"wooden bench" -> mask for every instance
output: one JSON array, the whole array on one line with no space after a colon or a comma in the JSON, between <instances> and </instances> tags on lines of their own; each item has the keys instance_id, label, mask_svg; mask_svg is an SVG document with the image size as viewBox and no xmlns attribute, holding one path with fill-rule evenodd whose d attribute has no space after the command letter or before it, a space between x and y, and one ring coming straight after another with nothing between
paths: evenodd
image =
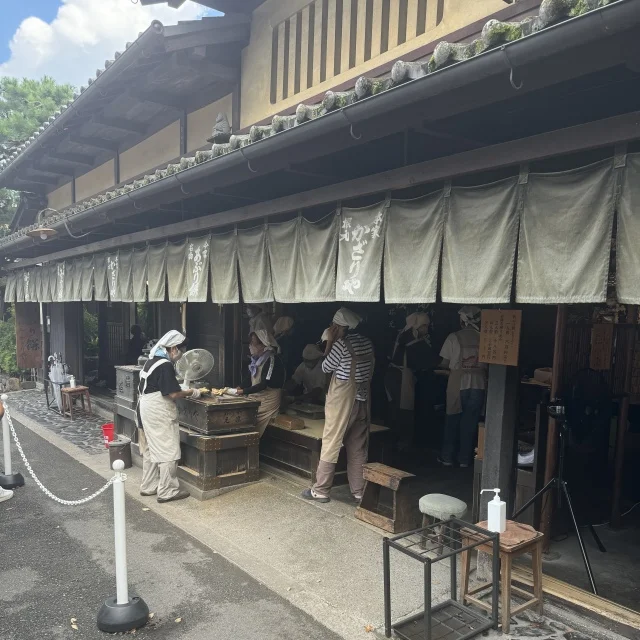
<instances>
[{"instance_id":1,"label":"wooden bench","mask_svg":"<svg viewBox=\"0 0 640 640\"><path fill-rule=\"evenodd\" d=\"M414 475L381 463L369 463L364 465L363 475L366 482L362 500L355 514L356 518L373 525L390 533L401 533L416 528L420 520L420 515L415 497L410 489L411 479L415 478Z\"/></svg>"},{"instance_id":2,"label":"wooden bench","mask_svg":"<svg viewBox=\"0 0 640 640\"><path fill-rule=\"evenodd\" d=\"M73 422L74 418L74 400L79 397L81 400L83 413L86 413L85 401L85 397L88 405L88 415L92 415L91 401L90 397L89 388L84 386L78 386L76 387L69 387L61 388L62 406L62 415L66 416L67 412Z\"/></svg>"}]
</instances>

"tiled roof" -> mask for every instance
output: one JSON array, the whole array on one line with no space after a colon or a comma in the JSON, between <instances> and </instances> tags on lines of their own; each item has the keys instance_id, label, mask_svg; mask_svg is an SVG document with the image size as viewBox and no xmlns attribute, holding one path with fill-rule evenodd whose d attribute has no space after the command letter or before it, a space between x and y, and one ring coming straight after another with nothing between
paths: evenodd
<instances>
[{"instance_id":1,"label":"tiled roof","mask_svg":"<svg viewBox=\"0 0 640 640\"><path fill-rule=\"evenodd\" d=\"M270 126L252 126L248 134L231 135L227 124L219 117L213 132L211 149L197 152L141 178L75 204L47 218L51 223L59 221L155 182L182 172L204 163L213 162L220 157L264 139L300 125L368 97L377 95L403 83L435 73L451 65L466 61L481 54L523 38L555 24L584 14L612 3L615 0L542 0L538 16L527 18L520 22L501 22L493 19L486 23L479 38L469 43L450 43L443 41L438 44L429 60L410 62L398 60L394 65L388 78L359 77L352 90L341 92L328 91L320 104L300 104L293 115L275 115ZM0 240L0 249L38 226L33 224Z\"/></svg>"}]
</instances>

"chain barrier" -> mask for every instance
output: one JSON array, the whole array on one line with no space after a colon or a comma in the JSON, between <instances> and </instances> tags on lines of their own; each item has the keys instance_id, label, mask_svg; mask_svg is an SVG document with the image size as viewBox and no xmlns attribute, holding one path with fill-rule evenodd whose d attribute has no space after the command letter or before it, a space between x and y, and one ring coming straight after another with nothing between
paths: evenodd
<instances>
[{"instance_id":1,"label":"chain barrier","mask_svg":"<svg viewBox=\"0 0 640 640\"><path fill-rule=\"evenodd\" d=\"M61 504L69 506L78 506L89 502L103 493L112 485L117 476L112 477L104 486L94 493L84 498L77 500L67 500L60 498L47 489L38 478L27 459L16 433L8 408L5 403L5 416L8 422L15 443L27 470L37 485L48 497ZM126 479L125 474L120 474L124 479Z\"/></svg>"}]
</instances>

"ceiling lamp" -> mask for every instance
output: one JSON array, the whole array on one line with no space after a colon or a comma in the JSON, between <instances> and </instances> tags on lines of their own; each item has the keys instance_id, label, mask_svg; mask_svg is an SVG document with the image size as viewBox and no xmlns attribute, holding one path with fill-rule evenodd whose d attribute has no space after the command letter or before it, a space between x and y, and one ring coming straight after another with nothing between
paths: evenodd
<instances>
[{"instance_id":1,"label":"ceiling lamp","mask_svg":"<svg viewBox=\"0 0 640 640\"><path fill-rule=\"evenodd\" d=\"M36 221L37 227L26 232L28 236L29 236L35 239L39 239L45 241L54 236L57 235L57 231L53 229L48 226L43 222L42 217L45 211L55 211L52 209L43 209L38 213Z\"/></svg>"}]
</instances>

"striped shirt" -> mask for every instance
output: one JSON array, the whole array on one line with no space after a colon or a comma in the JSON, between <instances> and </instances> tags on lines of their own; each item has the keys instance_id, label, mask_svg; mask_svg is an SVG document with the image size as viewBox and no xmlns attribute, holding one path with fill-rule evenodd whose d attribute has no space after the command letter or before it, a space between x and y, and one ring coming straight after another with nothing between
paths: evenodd
<instances>
[{"instance_id":1,"label":"striped shirt","mask_svg":"<svg viewBox=\"0 0 640 640\"><path fill-rule=\"evenodd\" d=\"M323 362L322 369L325 373L335 373L336 377L341 380L349 380L351 367L352 357L345 343L344 339L339 339L333 346L330 352ZM356 365L355 379L358 384L368 382L372 376L373 360L373 346L370 340L359 334L354 333L347 336L357 357L369 357L369 361L361 362ZM356 400L366 401L368 397L368 386L359 390L356 396Z\"/></svg>"}]
</instances>

